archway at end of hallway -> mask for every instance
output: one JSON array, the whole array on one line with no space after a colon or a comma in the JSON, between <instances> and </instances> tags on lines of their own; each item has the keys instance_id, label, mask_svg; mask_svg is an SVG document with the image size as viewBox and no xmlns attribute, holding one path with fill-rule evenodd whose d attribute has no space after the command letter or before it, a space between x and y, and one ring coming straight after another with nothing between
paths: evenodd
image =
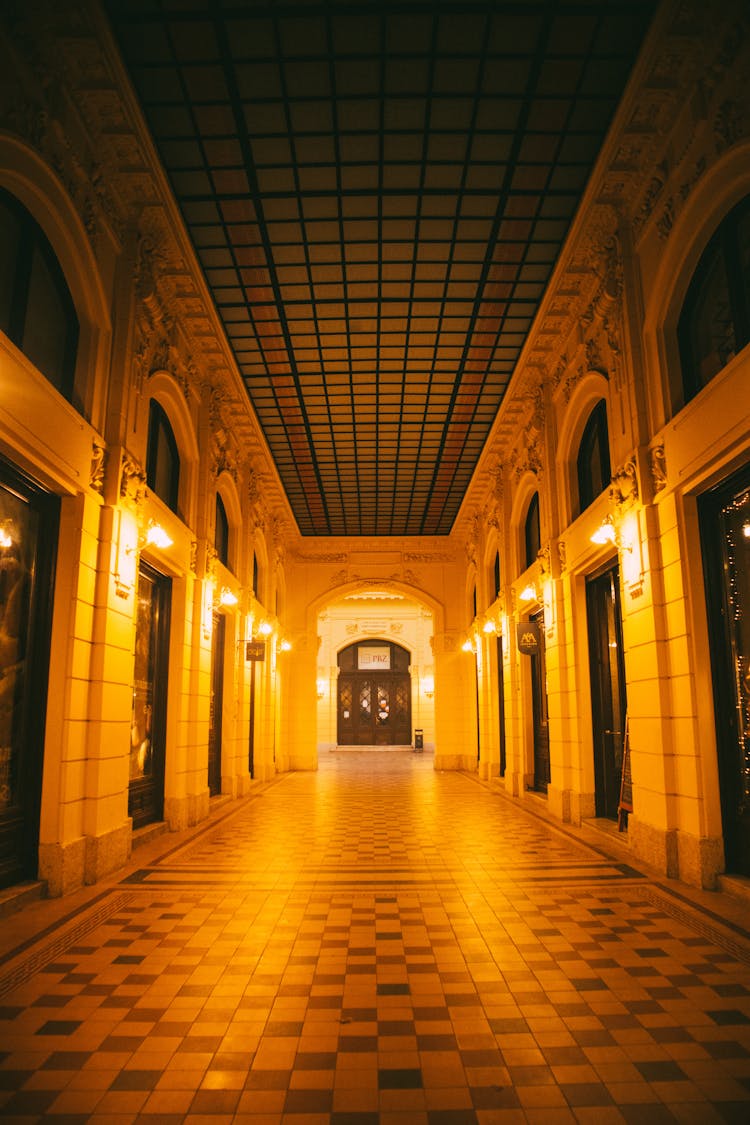
<instances>
[{"instance_id":1,"label":"archway at end of hallway","mask_svg":"<svg viewBox=\"0 0 750 1125\"><path fill-rule=\"evenodd\" d=\"M424 750L434 750L435 727L434 710L434 673L432 643L435 627L433 609L408 592L395 588L357 587L335 595L318 613L317 720L319 753L339 748L412 746L419 730Z\"/></svg>"},{"instance_id":2,"label":"archway at end of hallway","mask_svg":"<svg viewBox=\"0 0 750 1125\"><path fill-rule=\"evenodd\" d=\"M407 649L393 642L379 641L357 641L338 652L339 673L337 695L337 744L345 746L403 746L411 743L411 683L409 671L411 656Z\"/></svg>"}]
</instances>

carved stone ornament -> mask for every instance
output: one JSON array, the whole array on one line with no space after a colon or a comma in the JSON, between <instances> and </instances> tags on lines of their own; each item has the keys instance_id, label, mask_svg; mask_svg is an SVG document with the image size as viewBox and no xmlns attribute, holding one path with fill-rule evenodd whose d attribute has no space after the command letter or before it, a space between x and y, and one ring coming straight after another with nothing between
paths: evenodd
<instances>
[{"instance_id":1,"label":"carved stone ornament","mask_svg":"<svg viewBox=\"0 0 750 1125\"><path fill-rule=\"evenodd\" d=\"M667 481L667 472L665 450L663 443L659 443L650 450L650 467L654 493L658 493L666 487Z\"/></svg>"},{"instance_id":2,"label":"carved stone ornament","mask_svg":"<svg viewBox=\"0 0 750 1125\"><path fill-rule=\"evenodd\" d=\"M610 487L610 497L613 503L620 509L628 508L639 499L639 493L637 479L637 471L635 461L630 460L612 476Z\"/></svg>"},{"instance_id":3,"label":"carved stone ornament","mask_svg":"<svg viewBox=\"0 0 750 1125\"><path fill-rule=\"evenodd\" d=\"M121 467L120 484L120 494L121 498L137 505L141 503L145 495L146 483L146 474L138 460L127 452L123 451Z\"/></svg>"},{"instance_id":4,"label":"carved stone ornament","mask_svg":"<svg viewBox=\"0 0 750 1125\"><path fill-rule=\"evenodd\" d=\"M92 453L90 469L90 475L89 486L96 492L101 495L103 491L106 452L103 444L95 438L92 442Z\"/></svg>"},{"instance_id":5,"label":"carved stone ornament","mask_svg":"<svg viewBox=\"0 0 750 1125\"><path fill-rule=\"evenodd\" d=\"M558 540L558 554L561 572L565 572L567 565L567 555L566 542L563 540Z\"/></svg>"}]
</instances>

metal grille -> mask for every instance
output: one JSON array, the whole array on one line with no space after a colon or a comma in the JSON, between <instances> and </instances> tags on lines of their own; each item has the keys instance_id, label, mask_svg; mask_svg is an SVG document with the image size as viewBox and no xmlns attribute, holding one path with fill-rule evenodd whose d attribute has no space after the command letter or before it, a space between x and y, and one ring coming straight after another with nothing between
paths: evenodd
<instances>
[{"instance_id":1,"label":"metal grille","mask_svg":"<svg viewBox=\"0 0 750 1125\"><path fill-rule=\"evenodd\" d=\"M448 534L502 399L654 8L653 0L446 0L409 3L381 0L230 3L105 0L105 5L302 535Z\"/></svg>"}]
</instances>

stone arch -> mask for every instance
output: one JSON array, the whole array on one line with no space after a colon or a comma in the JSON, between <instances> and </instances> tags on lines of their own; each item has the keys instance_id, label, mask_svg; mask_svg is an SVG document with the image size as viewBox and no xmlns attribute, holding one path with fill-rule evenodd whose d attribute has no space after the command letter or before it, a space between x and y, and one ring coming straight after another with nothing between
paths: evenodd
<instances>
[{"instance_id":1,"label":"stone arch","mask_svg":"<svg viewBox=\"0 0 750 1125\"><path fill-rule=\"evenodd\" d=\"M194 526L198 468L200 455L195 428L184 394L177 380L167 371L158 371L151 374L146 387L142 425L144 460L148 437L148 404L152 398L161 405L167 415L173 430L180 457L179 505L183 521L189 526Z\"/></svg>"},{"instance_id":2,"label":"stone arch","mask_svg":"<svg viewBox=\"0 0 750 1125\"><path fill-rule=\"evenodd\" d=\"M524 532L524 527L529 505L535 492L539 498L540 528L540 539L544 543L545 519L545 504L539 478L529 469L521 477L516 488L513 498L510 523L511 535L511 551L512 577L516 578L527 569L523 544Z\"/></svg>"},{"instance_id":3,"label":"stone arch","mask_svg":"<svg viewBox=\"0 0 750 1125\"><path fill-rule=\"evenodd\" d=\"M733 206L750 193L750 141L743 141L732 148L709 170L695 187L676 220L667 241L662 247L645 312L643 333L650 391L649 405L651 434L659 430L672 415L672 405L676 396L675 380L680 378L680 360L677 339L677 324L689 285L704 249L720 222Z\"/></svg>"},{"instance_id":4,"label":"stone arch","mask_svg":"<svg viewBox=\"0 0 750 1125\"><path fill-rule=\"evenodd\" d=\"M609 396L609 381L600 372L588 371L575 388L563 414L558 436L556 458L561 494L559 498L562 526L570 523L575 518L577 489L576 466L581 439L592 410L603 399L607 407L608 430L612 426Z\"/></svg>"},{"instance_id":5,"label":"stone arch","mask_svg":"<svg viewBox=\"0 0 750 1125\"><path fill-rule=\"evenodd\" d=\"M79 334L74 382L79 389L85 415L99 431L103 433L105 405L101 379L97 390L95 374L106 355L111 328L109 304L98 262L82 220L65 188L43 159L20 140L6 135L0 135L0 185L19 200L43 230L58 260L70 292L79 322Z\"/></svg>"},{"instance_id":6,"label":"stone arch","mask_svg":"<svg viewBox=\"0 0 750 1125\"><path fill-rule=\"evenodd\" d=\"M237 575L241 560L241 547L243 520L241 503L236 483L232 475L224 469L217 478L215 488L216 493L221 497L226 513L230 529L229 558L229 568Z\"/></svg>"}]
</instances>

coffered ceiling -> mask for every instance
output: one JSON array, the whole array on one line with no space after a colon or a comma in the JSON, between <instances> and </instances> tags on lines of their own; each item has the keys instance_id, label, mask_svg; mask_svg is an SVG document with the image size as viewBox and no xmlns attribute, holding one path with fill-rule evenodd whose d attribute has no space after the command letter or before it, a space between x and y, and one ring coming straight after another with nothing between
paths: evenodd
<instances>
[{"instance_id":1,"label":"coffered ceiling","mask_svg":"<svg viewBox=\"0 0 750 1125\"><path fill-rule=\"evenodd\" d=\"M104 6L302 535L443 535L450 531L655 7L651 0L415 0L399 3L388 0L245 0L111 0Z\"/></svg>"}]
</instances>

